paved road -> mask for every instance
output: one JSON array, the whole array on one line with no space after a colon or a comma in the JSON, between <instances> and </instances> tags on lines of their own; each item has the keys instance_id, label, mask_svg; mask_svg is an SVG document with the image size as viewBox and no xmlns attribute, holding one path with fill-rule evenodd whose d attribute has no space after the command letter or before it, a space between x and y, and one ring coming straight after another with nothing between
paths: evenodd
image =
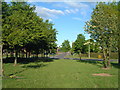
<instances>
[{"instance_id":1,"label":"paved road","mask_svg":"<svg viewBox=\"0 0 120 90\"><path fill-rule=\"evenodd\" d=\"M54 58L64 59L64 55L65 56L68 54L64 52L60 54L53 57Z\"/></svg>"}]
</instances>

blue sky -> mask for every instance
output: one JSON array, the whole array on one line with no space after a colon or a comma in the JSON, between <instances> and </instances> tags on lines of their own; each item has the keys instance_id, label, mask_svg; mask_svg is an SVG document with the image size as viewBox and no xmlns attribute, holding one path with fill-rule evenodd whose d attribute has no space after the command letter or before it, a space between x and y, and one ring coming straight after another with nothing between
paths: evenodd
<instances>
[{"instance_id":1,"label":"blue sky","mask_svg":"<svg viewBox=\"0 0 120 90\"><path fill-rule=\"evenodd\" d=\"M87 40L88 39L90 38L88 34L84 32L84 28L85 24L86 21L90 20L92 11L93 11L93 7L94 9L96 5L96 2L28 2L31 6L35 5L36 7L35 13L36 12L38 13L36 14L44 19L49 19L54 25L55 23L54 28L58 31L57 38L58 41L55 43L57 43L59 47L60 46L64 40L69 40L71 45L76 39L78 34L84 34Z\"/></svg>"},{"instance_id":2,"label":"blue sky","mask_svg":"<svg viewBox=\"0 0 120 90\"><path fill-rule=\"evenodd\" d=\"M83 2L29 2L29 4L37 6L36 7L35 13L36 12L38 13L36 14L44 19L48 19L53 23L55 24L54 27L58 31L57 38L58 41L57 42L58 46L60 46L64 40L69 40L70 42L70 44L76 40L78 34L84 34L87 40L88 38L89 40L89 35L86 33L84 31L85 22L89 20L90 20L92 11L96 4L95 2L85 2L87 3Z\"/></svg>"}]
</instances>

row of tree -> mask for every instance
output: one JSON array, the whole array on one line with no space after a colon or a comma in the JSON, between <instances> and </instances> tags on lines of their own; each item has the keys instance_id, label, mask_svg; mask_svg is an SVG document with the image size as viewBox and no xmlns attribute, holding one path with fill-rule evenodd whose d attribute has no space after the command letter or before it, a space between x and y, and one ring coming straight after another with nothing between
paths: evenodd
<instances>
[{"instance_id":1,"label":"row of tree","mask_svg":"<svg viewBox=\"0 0 120 90\"><path fill-rule=\"evenodd\" d=\"M2 38L3 48L3 52L8 53L15 57L15 65L17 62L17 57L23 57L25 53L27 58L28 57L32 54L36 54L37 57L39 55L37 54L42 54L44 56L43 54L46 53L50 53L55 52L57 46L55 42L57 41L56 36L57 32L55 28L53 28L53 24L48 20L44 20L38 16L37 15L34 10L35 10L35 6L30 6L28 3L24 2L12 2L9 4L5 2L2 2Z\"/></svg>"}]
</instances>

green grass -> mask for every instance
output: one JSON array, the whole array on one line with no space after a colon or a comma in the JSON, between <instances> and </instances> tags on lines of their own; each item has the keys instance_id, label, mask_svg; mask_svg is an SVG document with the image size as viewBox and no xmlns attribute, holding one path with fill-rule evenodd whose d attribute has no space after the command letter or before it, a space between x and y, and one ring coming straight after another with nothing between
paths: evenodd
<instances>
[{"instance_id":1,"label":"green grass","mask_svg":"<svg viewBox=\"0 0 120 90\"><path fill-rule=\"evenodd\" d=\"M118 68L112 67L112 68L107 70L101 69L102 66L99 62L99 64L87 62L79 62L75 60L67 60L61 59L59 60L55 60L51 62L32 62L28 64L18 64L17 66L13 66L13 64L11 63L4 64L5 73L6 77L4 77L3 80L3 88L117 88L118 86ZM113 75L109 77L103 76L93 76L91 75L96 73L107 73ZM6 76L13 74L16 76L21 77L16 79L14 78L10 78Z\"/></svg>"}]
</instances>

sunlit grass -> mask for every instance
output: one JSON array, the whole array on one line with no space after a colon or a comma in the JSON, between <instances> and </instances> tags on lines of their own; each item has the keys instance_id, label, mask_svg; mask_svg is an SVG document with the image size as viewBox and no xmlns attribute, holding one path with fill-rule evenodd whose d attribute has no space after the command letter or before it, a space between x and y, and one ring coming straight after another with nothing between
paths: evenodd
<instances>
[{"instance_id":1,"label":"sunlit grass","mask_svg":"<svg viewBox=\"0 0 120 90\"><path fill-rule=\"evenodd\" d=\"M118 86L118 68L116 68L112 66L110 69L106 70L102 69L102 67L103 65L99 63L86 62L82 62L74 60L69 60L60 59L49 62L34 62L26 64L18 64L17 66L13 66L13 64L11 63L4 64L4 72L6 76L3 79L3 88L117 88ZM103 76L93 76L91 75L95 73L107 73L113 75L109 77ZM17 78L11 78L7 76L11 75L13 75L12 74L16 77L19 77Z\"/></svg>"}]
</instances>

